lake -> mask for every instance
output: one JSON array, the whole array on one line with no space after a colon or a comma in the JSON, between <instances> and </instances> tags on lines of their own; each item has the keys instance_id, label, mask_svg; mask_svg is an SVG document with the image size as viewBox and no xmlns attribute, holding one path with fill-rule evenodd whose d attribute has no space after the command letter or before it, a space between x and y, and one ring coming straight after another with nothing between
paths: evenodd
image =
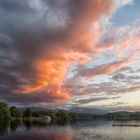
<instances>
[{"instance_id":1,"label":"lake","mask_svg":"<svg viewBox=\"0 0 140 140\"><path fill-rule=\"evenodd\" d=\"M140 140L140 127L131 127L127 126L125 127L117 126L113 126L111 125L115 123L132 124L140 124L140 122L135 121L119 122L107 121L101 120L97 120L95 121L85 121L74 124L62 126L58 125L49 125L41 123L35 122L21 122L23 121L16 122L18 121L6 122L0 123L0 140Z\"/></svg>"}]
</instances>

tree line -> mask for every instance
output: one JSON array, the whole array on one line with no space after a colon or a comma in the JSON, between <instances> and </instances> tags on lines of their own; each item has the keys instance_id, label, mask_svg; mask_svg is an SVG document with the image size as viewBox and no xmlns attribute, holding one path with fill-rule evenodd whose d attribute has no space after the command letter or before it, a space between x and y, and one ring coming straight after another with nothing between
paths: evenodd
<instances>
[{"instance_id":1,"label":"tree line","mask_svg":"<svg viewBox=\"0 0 140 140\"><path fill-rule=\"evenodd\" d=\"M13 119L26 119L24 118L32 120L35 118L41 118L43 116L49 116L51 118L51 122L54 123L64 123L75 122L77 119L77 117L75 113L69 112L65 110L45 110L47 109L41 110L33 110L29 108L23 109L19 108L15 106L8 107L10 106L6 103L2 102L0 104L0 121L3 121Z\"/></svg>"},{"instance_id":2,"label":"tree line","mask_svg":"<svg viewBox=\"0 0 140 140\"><path fill-rule=\"evenodd\" d=\"M105 118L108 120L140 120L140 112L130 112L124 111L120 111L118 112L114 112L105 114Z\"/></svg>"}]
</instances>

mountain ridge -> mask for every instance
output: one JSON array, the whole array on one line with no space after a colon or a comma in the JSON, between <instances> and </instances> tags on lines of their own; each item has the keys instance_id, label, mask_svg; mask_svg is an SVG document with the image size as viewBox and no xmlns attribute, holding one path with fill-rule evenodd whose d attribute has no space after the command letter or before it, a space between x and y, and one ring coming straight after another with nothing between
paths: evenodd
<instances>
[{"instance_id":1,"label":"mountain ridge","mask_svg":"<svg viewBox=\"0 0 140 140\"><path fill-rule=\"evenodd\" d=\"M76 113L87 114L93 114L102 115L110 112L108 112L108 111L100 109L95 108L81 107L74 107L68 110L68 111Z\"/></svg>"}]
</instances>

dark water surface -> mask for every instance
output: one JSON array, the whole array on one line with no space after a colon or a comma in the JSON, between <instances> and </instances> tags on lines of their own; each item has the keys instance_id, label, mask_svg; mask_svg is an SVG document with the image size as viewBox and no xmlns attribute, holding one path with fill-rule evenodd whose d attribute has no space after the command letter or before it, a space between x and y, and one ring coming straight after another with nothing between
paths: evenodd
<instances>
[{"instance_id":1,"label":"dark water surface","mask_svg":"<svg viewBox=\"0 0 140 140\"><path fill-rule=\"evenodd\" d=\"M135 124L140 124L140 122L135 121L125 122L116 122L99 120L97 121L89 121L79 122L75 124L71 125L62 126L54 125L49 125L41 123L25 122L16 122L18 121L10 122L6 122L0 123L0 140L140 140L140 127L128 127L130 126L125 127L117 126L113 127L112 124L115 123Z\"/></svg>"}]
</instances>

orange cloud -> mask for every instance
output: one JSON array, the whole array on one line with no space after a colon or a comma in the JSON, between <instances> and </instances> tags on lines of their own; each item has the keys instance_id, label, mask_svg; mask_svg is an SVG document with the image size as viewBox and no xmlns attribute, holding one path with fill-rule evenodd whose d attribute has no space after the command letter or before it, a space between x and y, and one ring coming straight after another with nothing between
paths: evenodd
<instances>
[{"instance_id":1,"label":"orange cloud","mask_svg":"<svg viewBox=\"0 0 140 140\"><path fill-rule=\"evenodd\" d=\"M70 25L68 25L68 31L64 37L57 40L53 42L50 41L49 44L44 44L44 47L45 46L49 45L49 49L45 47L44 48L41 52L41 58L35 61L33 64L37 74L37 79L36 84L32 85L27 85L23 87L23 93L43 92L47 94L51 94L60 97L65 100L70 99L70 96L68 92L63 88L65 78L66 78L69 66L74 63L84 63L92 59L93 55L92 53L96 51L97 50L93 47L96 45L100 38L102 31L101 33L100 24L100 20L104 15L108 15L112 10L113 6L113 4L112 0L105 1L103 0L98 0L94 1L92 0L88 0L88 2L84 0L76 0L78 1L73 1L74 5L73 6L75 12L77 12L78 13L74 13Z\"/></svg>"}]
</instances>

